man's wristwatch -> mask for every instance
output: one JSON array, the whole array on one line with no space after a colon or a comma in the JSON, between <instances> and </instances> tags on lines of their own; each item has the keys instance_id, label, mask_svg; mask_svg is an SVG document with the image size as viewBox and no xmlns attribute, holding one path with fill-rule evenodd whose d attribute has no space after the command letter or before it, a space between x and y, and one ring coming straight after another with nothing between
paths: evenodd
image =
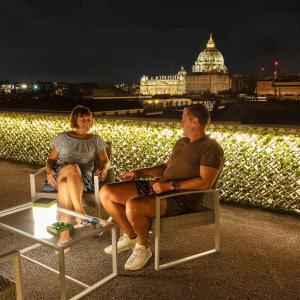
<instances>
[{"instance_id":1,"label":"man's wristwatch","mask_svg":"<svg viewBox=\"0 0 300 300\"><path fill-rule=\"evenodd\" d=\"M179 182L175 180L174 180L171 182L172 190L178 190L179 186Z\"/></svg>"}]
</instances>

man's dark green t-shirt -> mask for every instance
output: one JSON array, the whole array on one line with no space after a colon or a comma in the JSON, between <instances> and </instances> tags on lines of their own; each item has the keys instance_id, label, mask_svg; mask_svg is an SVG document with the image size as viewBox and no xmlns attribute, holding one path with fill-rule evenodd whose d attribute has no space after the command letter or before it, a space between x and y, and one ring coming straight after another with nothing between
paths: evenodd
<instances>
[{"instance_id":1,"label":"man's dark green t-shirt","mask_svg":"<svg viewBox=\"0 0 300 300\"><path fill-rule=\"evenodd\" d=\"M167 168L165 170L161 179L162 182L172 180L182 180L194 178L200 176L200 166L206 166L218 169L222 169L224 162L224 154L223 150L219 144L213 139L206 135L205 136L195 141L191 142L185 137L178 140L175 145L172 153L169 160Z\"/></svg>"}]
</instances>

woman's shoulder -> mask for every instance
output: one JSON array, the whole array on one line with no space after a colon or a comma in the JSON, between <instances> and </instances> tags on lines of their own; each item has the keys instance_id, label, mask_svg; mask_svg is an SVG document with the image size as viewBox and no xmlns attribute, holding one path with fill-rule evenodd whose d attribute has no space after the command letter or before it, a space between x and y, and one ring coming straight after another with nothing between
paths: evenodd
<instances>
[{"instance_id":1,"label":"woman's shoulder","mask_svg":"<svg viewBox=\"0 0 300 300\"><path fill-rule=\"evenodd\" d=\"M98 134L92 134L92 137L97 140L103 140L103 138Z\"/></svg>"}]
</instances>

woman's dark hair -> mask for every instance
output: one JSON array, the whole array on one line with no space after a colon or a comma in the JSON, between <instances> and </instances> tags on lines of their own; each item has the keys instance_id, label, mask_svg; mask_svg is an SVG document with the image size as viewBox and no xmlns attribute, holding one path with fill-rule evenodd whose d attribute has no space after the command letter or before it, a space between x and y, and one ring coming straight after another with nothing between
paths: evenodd
<instances>
[{"instance_id":1,"label":"woman's dark hair","mask_svg":"<svg viewBox=\"0 0 300 300\"><path fill-rule=\"evenodd\" d=\"M71 113L70 120L70 126L73 128L77 128L77 122L78 116L83 116L87 115L88 116L92 116L92 113L89 108L81 105L77 105L72 111Z\"/></svg>"},{"instance_id":2,"label":"woman's dark hair","mask_svg":"<svg viewBox=\"0 0 300 300\"><path fill-rule=\"evenodd\" d=\"M209 125L210 121L210 114L208 110L205 105L201 104L194 104L190 106L187 106L189 116L191 117L189 118L198 118L200 124L201 124L205 127Z\"/></svg>"}]
</instances>

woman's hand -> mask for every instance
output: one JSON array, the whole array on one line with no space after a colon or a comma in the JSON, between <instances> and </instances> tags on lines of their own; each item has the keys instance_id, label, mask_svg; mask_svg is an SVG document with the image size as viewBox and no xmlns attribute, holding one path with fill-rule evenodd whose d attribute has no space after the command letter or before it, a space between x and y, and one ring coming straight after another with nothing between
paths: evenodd
<instances>
[{"instance_id":1,"label":"woman's hand","mask_svg":"<svg viewBox=\"0 0 300 300\"><path fill-rule=\"evenodd\" d=\"M55 176L55 174L54 170L51 169L47 169L47 182L50 184L54 186L57 186L57 183L54 176Z\"/></svg>"},{"instance_id":2,"label":"woman's hand","mask_svg":"<svg viewBox=\"0 0 300 300\"><path fill-rule=\"evenodd\" d=\"M96 170L94 174L94 176L98 176L99 177L99 181L102 182L105 180L107 173L107 168L100 168Z\"/></svg>"},{"instance_id":3,"label":"woman's hand","mask_svg":"<svg viewBox=\"0 0 300 300\"><path fill-rule=\"evenodd\" d=\"M138 177L138 175L136 171L127 171L123 173L118 177L122 180L132 180Z\"/></svg>"}]
</instances>

